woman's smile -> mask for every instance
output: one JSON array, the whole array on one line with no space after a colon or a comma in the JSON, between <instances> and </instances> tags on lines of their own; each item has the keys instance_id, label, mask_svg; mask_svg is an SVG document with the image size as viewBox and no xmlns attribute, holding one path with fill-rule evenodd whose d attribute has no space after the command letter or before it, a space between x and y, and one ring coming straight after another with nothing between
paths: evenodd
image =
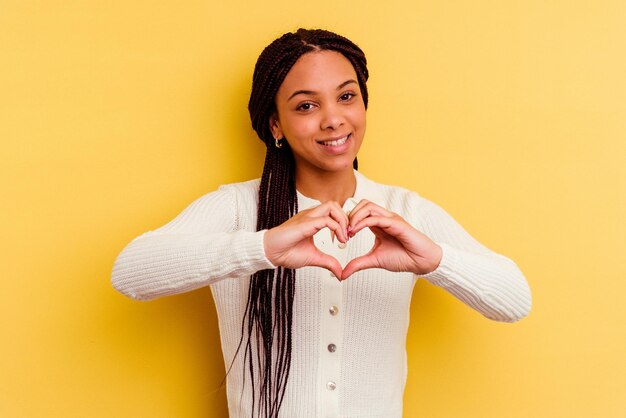
<instances>
[{"instance_id":1,"label":"woman's smile","mask_svg":"<svg viewBox=\"0 0 626 418\"><path fill-rule=\"evenodd\" d=\"M329 151L340 153L339 152L344 152L347 147L341 147L347 143L351 136L350 134L344 136L337 139L331 138L333 139L319 140L316 142L326 148L329 148Z\"/></svg>"}]
</instances>

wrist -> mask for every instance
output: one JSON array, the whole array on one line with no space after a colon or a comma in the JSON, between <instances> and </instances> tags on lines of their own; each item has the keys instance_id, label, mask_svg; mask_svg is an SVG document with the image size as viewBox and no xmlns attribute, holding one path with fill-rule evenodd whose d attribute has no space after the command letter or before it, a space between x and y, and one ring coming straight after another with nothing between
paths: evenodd
<instances>
[{"instance_id":1,"label":"wrist","mask_svg":"<svg viewBox=\"0 0 626 418\"><path fill-rule=\"evenodd\" d=\"M437 270L441 263L443 256L443 251L442 247L437 244L433 242L432 251L430 251L430 256L426 258L426 265L421 269L422 271L417 273L417 275L429 274Z\"/></svg>"},{"instance_id":2,"label":"wrist","mask_svg":"<svg viewBox=\"0 0 626 418\"><path fill-rule=\"evenodd\" d=\"M267 229L262 232L264 232L263 237L263 250L266 258L273 266L277 266L275 258L273 253L270 249L271 247L271 243L270 245L271 240L272 230L271 229Z\"/></svg>"}]
</instances>

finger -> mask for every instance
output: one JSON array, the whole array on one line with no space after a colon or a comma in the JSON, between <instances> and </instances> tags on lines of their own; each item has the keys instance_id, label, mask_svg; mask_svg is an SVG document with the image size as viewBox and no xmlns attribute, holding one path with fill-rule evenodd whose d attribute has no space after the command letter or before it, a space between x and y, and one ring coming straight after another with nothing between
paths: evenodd
<instances>
[{"instance_id":1,"label":"finger","mask_svg":"<svg viewBox=\"0 0 626 418\"><path fill-rule=\"evenodd\" d=\"M348 240L347 228L349 220L347 215L336 201L330 201L316 207L311 213L311 216L329 216L341 226L341 231L331 231L331 237L334 241L335 235L344 243Z\"/></svg>"},{"instance_id":2,"label":"finger","mask_svg":"<svg viewBox=\"0 0 626 418\"><path fill-rule=\"evenodd\" d=\"M370 268L376 268L380 266L377 259L373 252L364 255L356 258L350 261L345 267L342 274L341 279L342 281L346 279L356 272Z\"/></svg>"},{"instance_id":3,"label":"finger","mask_svg":"<svg viewBox=\"0 0 626 418\"><path fill-rule=\"evenodd\" d=\"M348 216L349 220L349 226L348 224L349 231L351 228L353 223L352 221L355 217L366 205L370 203L367 199L363 199L362 200L358 202L356 206L349 212Z\"/></svg>"},{"instance_id":4,"label":"finger","mask_svg":"<svg viewBox=\"0 0 626 418\"><path fill-rule=\"evenodd\" d=\"M339 280L341 280L343 270L338 260L331 256L320 251L317 251L316 257L312 261L310 265L324 268L332 272L335 277Z\"/></svg>"},{"instance_id":5,"label":"finger","mask_svg":"<svg viewBox=\"0 0 626 418\"><path fill-rule=\"evenodd\" d=\"M329 216L320 217L312 218L304 222L303 224L308 231L307 237L310 237L314 235L319 231L324 228L328 228L331 232L331 237L340 233L342 233L342 229L341 225Z\"/></svg>"},{"instance_id":6,"label":"finger","mask_svg":"<svg viewBox=\"0 0 626 418\"><path fill-rule=\"evenodd\" d=\"M328 215L340 225L341 230L336 232L337 236L341 242L347 242L348 238L347 228L349 220L348 217L341 207L334 201L334 205L330 206Z\"/></svg>"},{"instance_id":7,"label":"finger","mask_svg":"<svg viewBox=\"0 0 626 418\"><path fill-rule=\"evenodd\" d=\"M332 212L340 213L343 212L341 206L335 201L328 201L321 204L311 209L310 210L310 216L322 216L330 214Z\"/></svg>"},{"instance_id":8,"label":"finger","mask_svg":"<svg viewBox=\"0 0 626 418\"><path fill-rule=\"evenodd\" d=\"M323 217L306 218L295 223L284 224L277 228L273 228L267 232L265 241L266 247L266 251L282 253L288 251L303 240L310 239L319 231L325 228L335 231L341 229L340 225L331 218L327 216Z\"/></svg>"},{"instance_id":9,"label":"finger","mask_svg":"<svg viewBox=\"0 0 626 418\"><path fill-rule=\"evenodd\" d=\"M355 225L359 223L361 220L371 216L384 216L389 217L393 216L393 213L371 202L365 202L364 204L362 200L356 208L351 211L349 218L349 222L350 230L354 229Z\"/></svg>"},{"instance_id":10,"label":"finger","mask_svg":"<svg viewBox=\"0 0 626 418\"><path fill-rule=\"evenodd\" d=\"M371 201L364 199L363 199L352 209L351 213L360 211L361 210L368 207L373 208L377 208L383 212L388 212L387 209Z\"/></svg>"},{"instance_id":11,"label":"finger","mask_svg":"<svg viewBox=\"0 0 626 418\"><path fill-rule=\"evenodd\" d=\"M366 199L361 199L357 204L351 211L351 213L357 211L368 203L370 202Z\"/></svg>"},{"instance_id":12,"label":"finger","mask_svg":"<svg viewBox=\"0 0 626 418\"><path fill-rule=\"evenodd\" d=\"M301 238L298 241L305 239L310 238L323 228L327 228L330 230L331 238L332 240L337 235L342 242L347 242L347 232L342 228L340 224L333 220L330 216L325 216L327 217L312 218L305 220L300 226L303 230Z\"/></svg>"},{"instance_id":13,"label":"finger","mask_svg":"<svg viewBox=\"0 0 626 418\"><path fill-rule=\"evenodd\" d=\"M370 216L363 219L352 225L350 231L350 235L353 236L360 231L366 227L371 228L378 228L391 235L395 235L393 226L394 226L394 219L390 217L382 216Z\"/></svg>"}]
</instances>

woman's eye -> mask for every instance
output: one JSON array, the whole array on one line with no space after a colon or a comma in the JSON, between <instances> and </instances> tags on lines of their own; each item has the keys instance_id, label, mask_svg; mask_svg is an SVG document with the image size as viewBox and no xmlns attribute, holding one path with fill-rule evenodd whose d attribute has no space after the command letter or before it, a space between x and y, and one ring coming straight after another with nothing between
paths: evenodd
<instances>
[{"instance_id":1,"label":"woman's eye","mask_svg":"<svg viewBox=\"0 0 626 418\"><path fill-rule=\"evenodd\" d=\"M313 105L310 103L303 103L297 107L297 110L306 111L312 109Z\"/></svg>"},{"instance_id":2,"label":"woman's eye","mask_svg":"<svg viewBox=\"0 0 626 418\"><path fill-rule=\"evenodd\" d=\"M345 93L340 96L340 100L344 101L348 101L354 97L356 96L356 94L351 92L347 93Z\"/></svg>"}]
</instances>

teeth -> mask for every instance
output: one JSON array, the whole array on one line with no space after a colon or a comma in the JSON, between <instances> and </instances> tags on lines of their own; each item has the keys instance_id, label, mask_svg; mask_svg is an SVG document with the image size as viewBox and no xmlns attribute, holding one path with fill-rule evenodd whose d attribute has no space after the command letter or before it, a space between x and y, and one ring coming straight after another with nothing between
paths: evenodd
<instances>
[{"instance_id":1,"label":"teeth","mask_svg":"<svg viewBox=\"0 0 626 418\"><path fill-rule=\"evenodd\" d=\"M320 143L326 146L338 146L342 145L347 141L348 137L348 136L336 140L330 141L325 141Z\"/></svg>"}]
</instances>

